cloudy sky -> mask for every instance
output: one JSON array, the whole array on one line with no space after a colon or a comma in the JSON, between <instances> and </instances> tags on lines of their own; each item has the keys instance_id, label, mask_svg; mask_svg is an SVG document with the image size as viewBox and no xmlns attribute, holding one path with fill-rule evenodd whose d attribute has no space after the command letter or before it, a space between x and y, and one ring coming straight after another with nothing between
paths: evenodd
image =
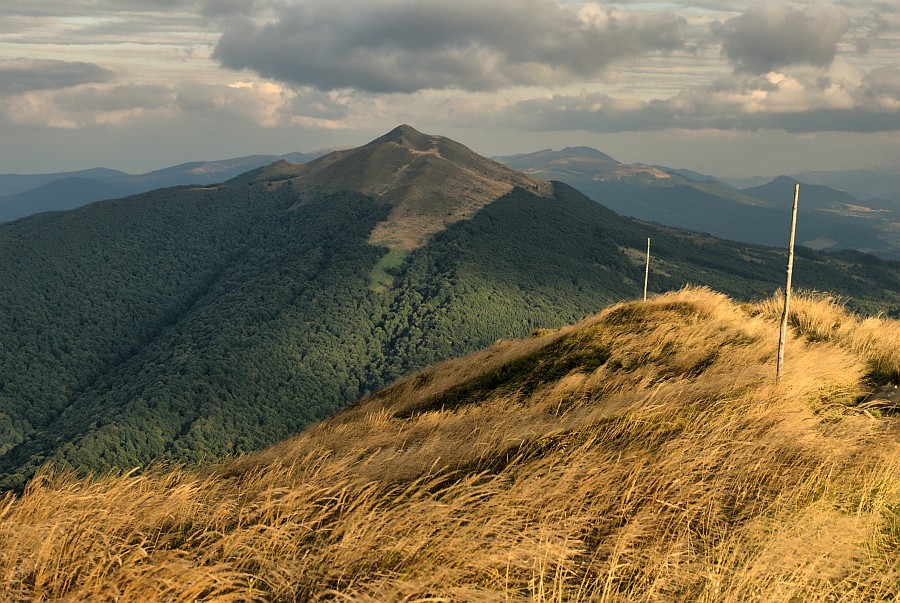
<instances>
[{"instance_id":1,"label":"cloudy sky","mask_svg":"<svg viewBox=\"0 0 900 603\"><path fill-rule=\"evenodd\" d=\"M362 144L404 122L428 133L445 134L488 156L575 145L591 145L623 161L657 163L723 176L774 175L812 169L900 166L900 4L894 0L839 0L833 3L730 0L587 2L572 0L61 0L2 0L0 7L0 173L48 172L102 166L138 173L186 161Z\"/></svg>"}]
</instances>

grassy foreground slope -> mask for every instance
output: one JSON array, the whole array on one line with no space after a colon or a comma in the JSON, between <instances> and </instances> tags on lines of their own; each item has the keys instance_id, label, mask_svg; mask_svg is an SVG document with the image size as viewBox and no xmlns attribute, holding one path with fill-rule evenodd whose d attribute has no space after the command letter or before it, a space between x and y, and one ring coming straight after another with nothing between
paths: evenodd
<instances>
[{"instance_id":1,"label":"grassy foreground slope","mask_svg":"<svg viewBox=\"0 0 900 603\"><path fill-rule=\"evenodd\" d=\"M4 600L229 601L873 601L896 600L900 589L900 418L888 387L900 380L900 326L896 321L856 318L827 300L802 298L795 301L785 376L777 386L773 380L779 300L739 305L707 289L687 289L640 302L618 304L576 325L497 345L410 376L296 437L261 452L201 472L173 470L81 480L45 469L19 497L9 493L0 505L0 595Z\"/></svg>"}]
</instances>

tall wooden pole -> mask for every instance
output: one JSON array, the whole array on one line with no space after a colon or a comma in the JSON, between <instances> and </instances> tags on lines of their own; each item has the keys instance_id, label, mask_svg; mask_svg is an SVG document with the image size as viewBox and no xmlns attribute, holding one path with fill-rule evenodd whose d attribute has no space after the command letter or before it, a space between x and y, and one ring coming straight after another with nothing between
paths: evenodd
<instances>
[{"instance_id":1,"label":"tall wooden pole","mask_svg":"<svg viewBox=\"0 0 900 603\"><path fill-rule=\"evenodd\" d=\"M790 237L786 287L784 297L784 308L782 318L778 348L776 376L776 383L780 380L783 364L786 335L788 322L794 252L797 211L799 192L799 184L795 184Z\"/></svg>"},{"instance_id":2,"label":"tall wooden pole","mask_svg":"<svg viewBox=\"0 0 900 603\"><path fill-rule=\"evenodd\" d=\"M648 236L647 245L646 265L645 270L645 277L643 295L643 300L646 301L647 297L648 284L649 276L650 252L650 239Z\"/></svg>"}]
</instances>

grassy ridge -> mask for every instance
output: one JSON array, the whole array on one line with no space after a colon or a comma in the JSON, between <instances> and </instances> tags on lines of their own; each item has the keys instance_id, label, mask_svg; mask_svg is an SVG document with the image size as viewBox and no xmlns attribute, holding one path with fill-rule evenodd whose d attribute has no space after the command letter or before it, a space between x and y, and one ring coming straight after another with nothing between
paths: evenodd
<instances>
[{"instance_id":1,"label":"grassy ridge","mask_svg":"<svg viewBox=\"0 0 900 603\"><path fill-rule=\"evenodd\" d=\"M777 387L773 382L778 299L742 306L705 289L687 289L641 302L618 304L574 326L504 343L406 378L305 433L262 452L200 472L176 470L82 480L45 469L20 496L7 495L0 507L0 596L8 600L92 600L590 601L882 601L900 595L900 452L896 403L862 400L874 387L895 382L900 374L900 327L896 321L857 318L826 299L797 299L785 377ZM430 404L454 392L453 404Z\"/></svg>"}]
</instances>

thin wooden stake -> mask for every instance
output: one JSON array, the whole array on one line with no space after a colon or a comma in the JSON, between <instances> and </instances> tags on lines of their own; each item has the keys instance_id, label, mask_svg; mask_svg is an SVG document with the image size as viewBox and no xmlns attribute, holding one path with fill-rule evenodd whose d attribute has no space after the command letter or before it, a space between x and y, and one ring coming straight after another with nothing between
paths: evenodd
<instances>
[{"instance_id":1,"label":"thin wooden stake","mask_svg":"<svg viewBox=\"0 0 900 603\"><path fill-rule=\"evenodd\" d=\"M647 243L647 251L645 273L645 277L643 295L643 300L646 301L647 299L648 282L649 276L650 254L650 239L648 236Z\"/></svg>"},{"instance_id":2,"label":"thin wooden stake","mask_svg":"<svg viewBox=\"0 0 900 603\"><path fill-rule=\"evenodd\" d=\"M783 366L785 343L787 332L787 328L789 313L794 252L797 211L799 192L799 184L795 184L789 250L786 287L784 298L784 307L781 324L777 358L776 383L780 380Z\"/></svg>"}]
</instances>

